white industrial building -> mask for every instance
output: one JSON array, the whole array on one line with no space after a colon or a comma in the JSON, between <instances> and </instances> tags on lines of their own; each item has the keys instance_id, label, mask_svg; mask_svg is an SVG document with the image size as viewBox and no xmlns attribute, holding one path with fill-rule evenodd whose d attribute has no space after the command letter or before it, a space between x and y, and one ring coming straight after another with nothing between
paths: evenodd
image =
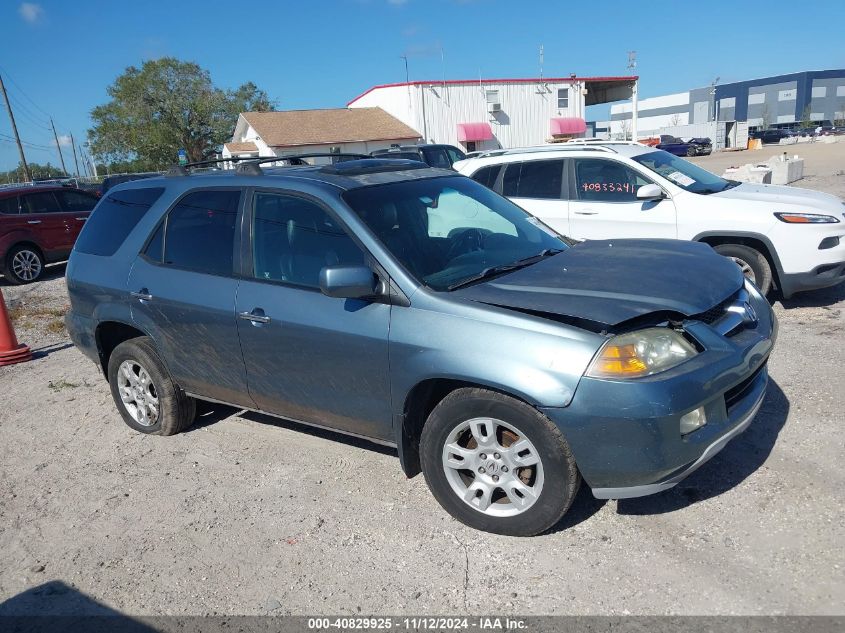
<instances>
[{"instance_id":1,"label":"white industrial building","mask_svg":"<svg viewBox=\"0 0 845 633\"><path fill-rule=\"evenodd\" d=\"M529 146L575 137L593 136L585 121L586 106L636 98L637 77L579 77L572 75L564 78L484 79L431 81L415 81L374 86L347 104L350 109L378 107L420 133L424 142L453 144L469 151Z\"/></svg>"}]
</instances>

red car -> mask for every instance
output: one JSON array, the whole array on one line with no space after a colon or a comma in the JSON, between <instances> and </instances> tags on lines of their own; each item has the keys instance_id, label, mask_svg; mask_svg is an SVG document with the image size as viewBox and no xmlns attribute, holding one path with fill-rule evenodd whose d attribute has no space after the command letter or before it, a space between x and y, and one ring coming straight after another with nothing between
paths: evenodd
<instances>
[{"instance_id":1,"label":"red car","mask_svg":"<svg viewBox=\"0 0 845 633\"><path fill-rule=\"evenodd\" d=\"M0 188L0 270L11 284L22 284L35 281L42 276L46 264L66 260L86 220L98 201L95 195L74 188L55 186L36 186L29 187L14 187Z\"/></svg>"}]
</instances>

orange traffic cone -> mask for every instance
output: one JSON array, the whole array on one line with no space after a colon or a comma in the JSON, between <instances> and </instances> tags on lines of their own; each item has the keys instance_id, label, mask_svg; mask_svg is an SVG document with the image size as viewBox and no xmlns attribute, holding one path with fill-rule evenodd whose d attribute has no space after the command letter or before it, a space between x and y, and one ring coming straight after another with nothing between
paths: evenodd
<instances>
[{"instance_id":1,"label":"orange traffic cone","mask_svg":"<svg viewBox=\"0 0 845 633\"><path fill-rule=\"evenodd\" d=\"M23 344L18 344L15 333L8 314L2 292L0 288L0 366L9 365L26 361L31 360L31 351L29 347Z\"/></svg>"}]
</instances>

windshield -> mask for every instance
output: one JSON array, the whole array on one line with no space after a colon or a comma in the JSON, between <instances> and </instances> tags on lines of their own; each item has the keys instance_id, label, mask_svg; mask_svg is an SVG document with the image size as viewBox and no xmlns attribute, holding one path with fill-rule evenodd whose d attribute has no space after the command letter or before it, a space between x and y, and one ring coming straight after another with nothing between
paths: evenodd
<instances>
[{"instance_id":1,"label":"windshield","mask_svg":"<svg viewBox=\"0 0 845 633\"><path fill-rule=\"evenodd\" d=\"M717 193L733 186L734 184L683 159L662 150L658 150L631 157L635 161L666 178L678 186L688 191L703 194Z\"/></svg>"},{"instance_id":2,"label":"windshield","mask_svg":"<svg viewBox=\"0 0 845 633\"><path fill-rule=\"evenodd\" d=\"M424 284L436 290L448 290L465 283L515 269L512 265L520 266L567 248L567 244L550 228L509 201L469 178L457 176L408 181L362 188L345 192L344 199L394 256L413 275Z\"/></svg>"}]
</instances>

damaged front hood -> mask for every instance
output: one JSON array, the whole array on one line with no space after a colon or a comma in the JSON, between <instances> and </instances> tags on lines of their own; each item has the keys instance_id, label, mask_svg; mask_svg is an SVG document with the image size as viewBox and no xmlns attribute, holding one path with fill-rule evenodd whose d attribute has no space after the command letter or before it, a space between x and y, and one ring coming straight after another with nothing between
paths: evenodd
<instances>
[{"instance_id":1,"label":"damaged front hood","mask_svg":"<svg viewBox=\"0 0 845 633\"><path fill-rule=\"evenodd\" d=\"M589 321L605 327L612 327L624 322L655 313L671 313L690 316L702 313L724 301L743 285L743 277L737 265L717 254L706 244L675 240L620 240L585 241L555 256L490 281L456 290L455 296L479 302L530 312Z\"/></svg>"}]
</instances>

